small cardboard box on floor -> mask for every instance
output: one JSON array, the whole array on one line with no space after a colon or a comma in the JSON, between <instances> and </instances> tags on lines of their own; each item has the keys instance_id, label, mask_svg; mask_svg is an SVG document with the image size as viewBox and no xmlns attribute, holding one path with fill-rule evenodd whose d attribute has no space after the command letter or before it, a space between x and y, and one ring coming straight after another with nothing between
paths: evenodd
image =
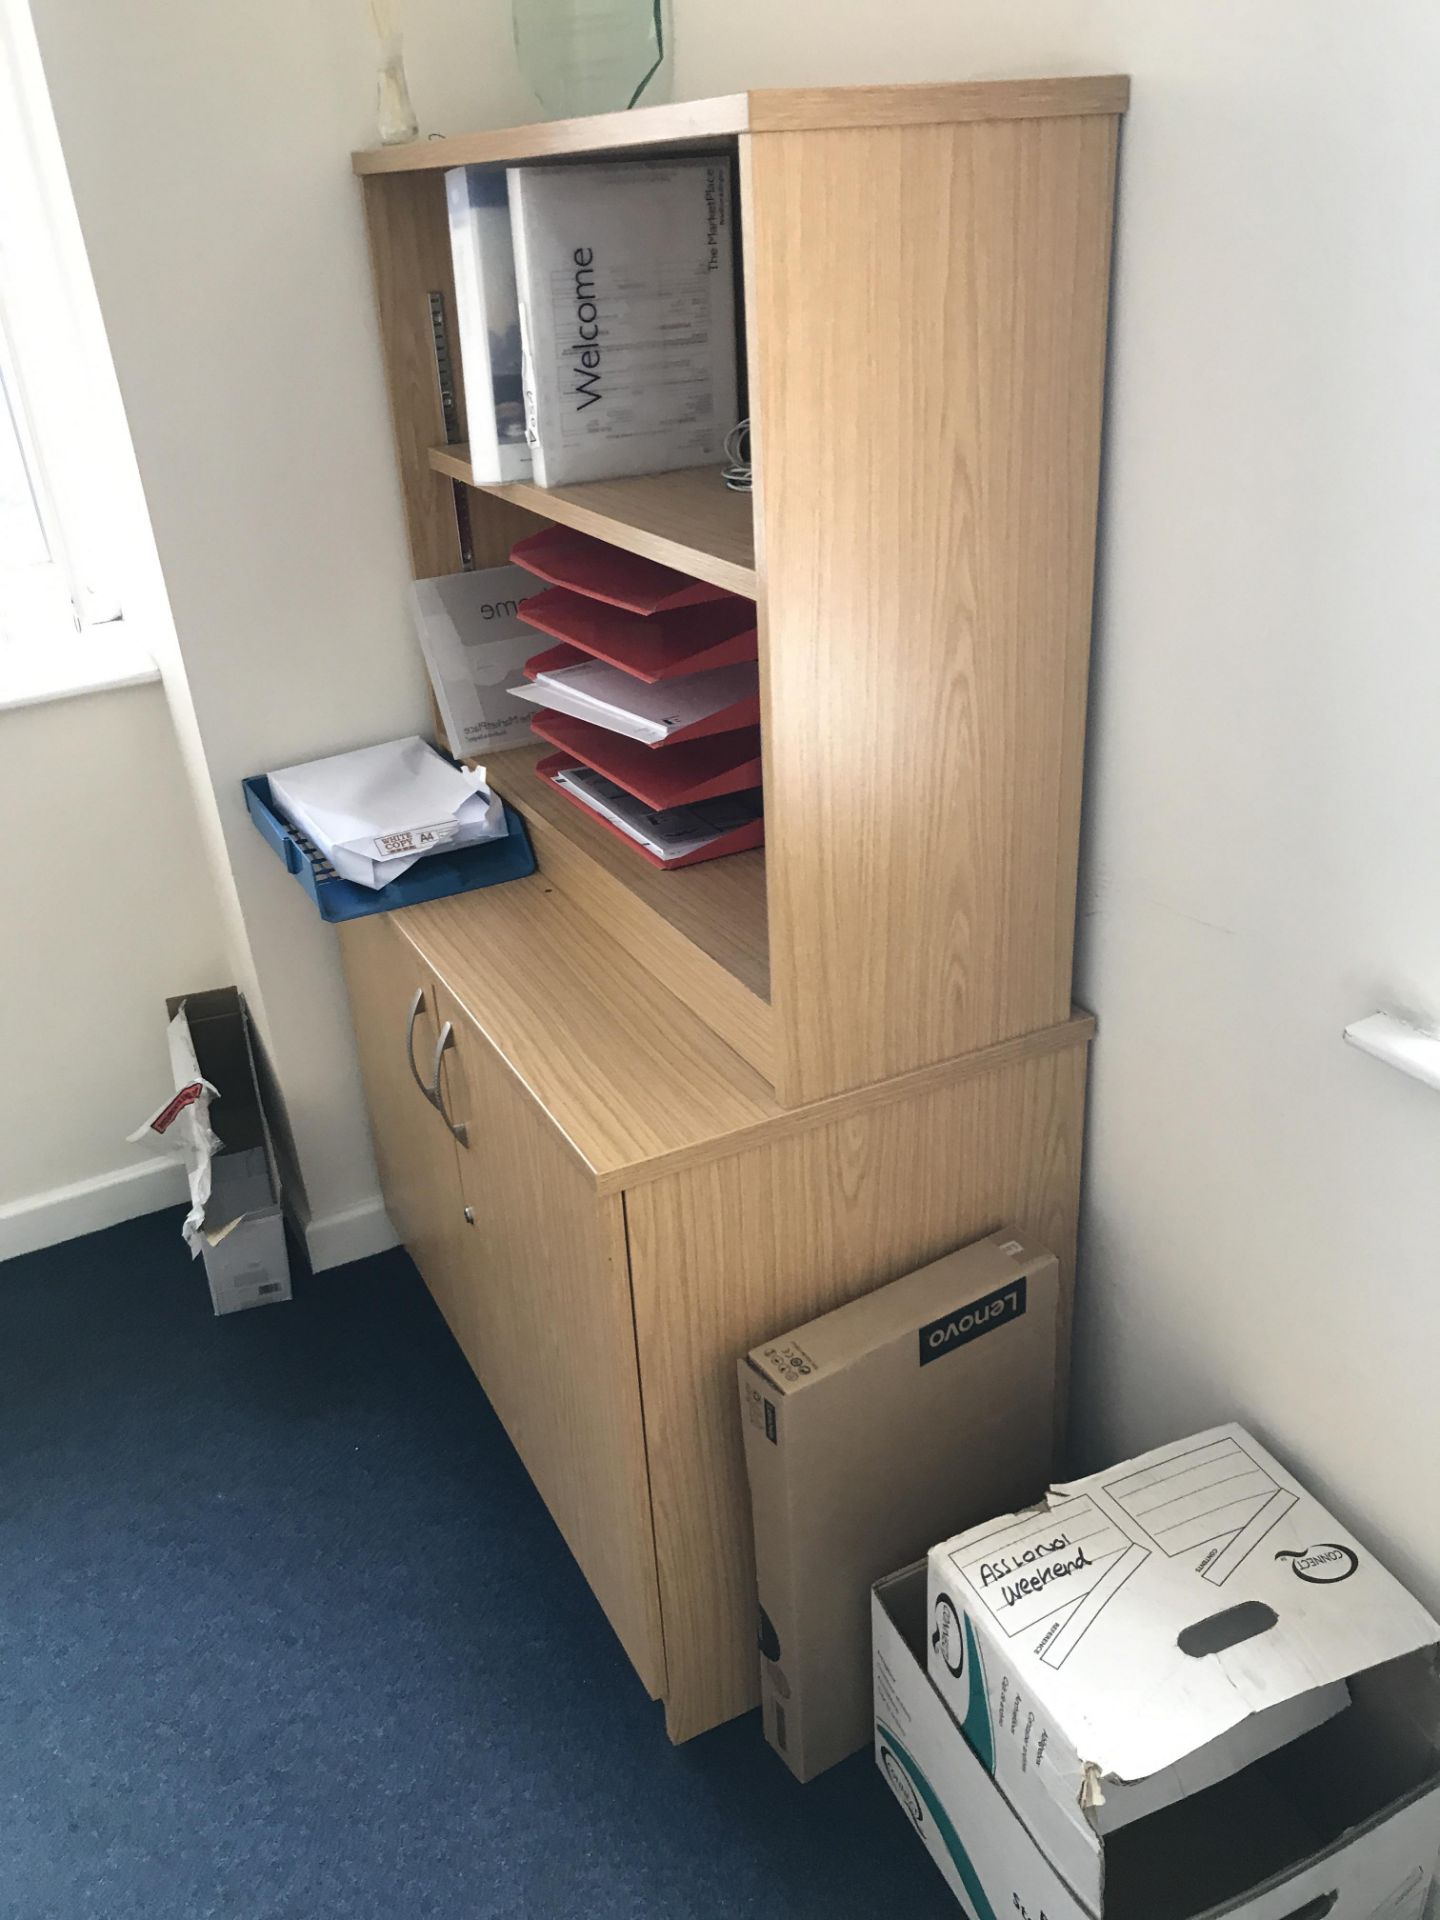
<instances>
[{"instance_id":1,"label":"small cardboard box on floor","mask_svg":"<svg viewBox=\"0 0 1440 1920\"><path fill-rule=\"evenodd\" d=\"M1057 1354L1059 1268L1053 1254L1007 1228L753 1350L739 1365L741 1408L754 1520L760 1612L762 1709L766 1737L802 1782L863 1747L871 1737L869 1595L874 1579L954 1527L1040 1494L1051 1469Z\"/></svg>"},{"instance_id":2,"label":"small cardboard box on floor","mask_svg":"<svg viewBox=\"0 0 1440 1920\"><path fill-rule=\"evenodd\" d=\"M186 1239L203 1258L216 1315L292 1298L277 1162L261 1095L247 1008L238 988L224 987L167 1000L176 1093L143 1129L185 1155L195 1204L186 1226ZM183 1144L174 1138L188 1115L189 1133Z\"/></svg>"},{"instance_id":3,"label":"small cardboard box on floor","mask_svg":"<svg viewBox=\"0 0 1440 1920\"><path fill-rule=\"evenodd\" d=\"M1226 1426L1050 1493L1046 1506L983 1525L930 1552L923 1613L919 1568L878 1585L874 1605L877 1758L962 1902L980 1914L1044 1913L1048 1920L1192 1920L1217 1913L1247 1920L1420 1920L1440 1840L1440 1627L1243 1429Z\"/></svg>"}]
</instances>

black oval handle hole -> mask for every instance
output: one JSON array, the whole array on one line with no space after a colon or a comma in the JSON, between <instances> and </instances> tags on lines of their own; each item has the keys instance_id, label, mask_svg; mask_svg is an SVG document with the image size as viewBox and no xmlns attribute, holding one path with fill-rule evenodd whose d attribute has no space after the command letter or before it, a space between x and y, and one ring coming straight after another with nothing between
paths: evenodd
<instances>
[{"instance_id":1,"label":"black oval handle hole","mask_svg":"<svg viewBox=\"0 0 1440 1920\"><path fill-rule=\"evenodd\" d=\"M757 1641L760 1652L768 1661L777 1662L781 1659L781 1647L778 1635L770 1618L763 1607L758 1607Z\"/></svg>"},{"instance_id":2,"label":"black oval handle hole","mask_svg":"<svg viewBox=\"0 0 1440 1920\"><path fill-rule=\"evenodd\" d=\"M1221 1611L1183 1629L1176 1640L1180 1650L1192 1657L1199 1658L1222 1651L1262 1634L1278 1624L1278 1616L1272 1608L1261 1602L1251 1600ZM1317 1914L1329 1909L1317 1909ZM1308 1910L1303 1920L1309 1920Z\"/></svg>"},{"instance_id":3,"label":"black oval handle hole","mask_svg":"<svg viewBox=\"0 0 1440 1920\"><path fill-rule=\"evenodd\" d=\"M1289 1916L1285 1916L1285 1920L1325 1920L1337 1903L1339 1896L1337 1890L1316 1898Z\"/></svg>"}]
</instances>

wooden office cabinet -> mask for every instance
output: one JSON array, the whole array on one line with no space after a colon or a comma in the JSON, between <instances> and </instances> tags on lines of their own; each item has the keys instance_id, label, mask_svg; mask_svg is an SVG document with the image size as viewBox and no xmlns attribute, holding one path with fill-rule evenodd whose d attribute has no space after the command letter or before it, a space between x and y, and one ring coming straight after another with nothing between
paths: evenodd
<instances>
[{"instance_id":1,"label":"wooden office cabinet","mask_svg":"<svg viewBox=\"0 0 1440 1920\"><path fill-rule=\"evenodd\" d=\"M752 1346L1010 1219L1060 1254L1068 1315L1089 1021L1069 1006L1113 192L1124 79L1101 78L760 92L358 154L410 554L417 577L500 563L517 537L553 521L757 600L767 847L679 872L656 872L536 775L537 747L494 756L488 778L526 818L540 865L534 878L348 927L342 936L383 1183L393 1218L674 1737L689 1737L755 1700L751 1542L735 1403L735 1357ZM476 485L464 441L463 368L441 379L435 342L455 314L443 175L448 166L697 153L734 157L755 493L732 493L716 468L560 486ZM411 1008L418 1082L403 1050Z\"/></svg>"},{"instance_id":2,"label":"wooden office cabinet","mask_svg":"<svg viewBox=\"0 0 1440 1920\"><path fill-rule=\"evenodd\" d=\"M640 975L608 933L541 877L342 929L342 945L387 1205L464 1351L647 1689L664 1700L671 1736L682 1740L742 1711L755 1700L754 1572L736 1407L735 1356L761 1340L1011 1220L1058 1250L1068 1285L1077 1207L1088 1018L1081 1017L951 1063L802 1109L790 1109L678 999ZM417 1087L406 1062L405 1025L418 990L431 1014L416 1021L432 1049L448 1021L455 1043L440 1056L446 1123Z\"/></svg>"}]
</instances>

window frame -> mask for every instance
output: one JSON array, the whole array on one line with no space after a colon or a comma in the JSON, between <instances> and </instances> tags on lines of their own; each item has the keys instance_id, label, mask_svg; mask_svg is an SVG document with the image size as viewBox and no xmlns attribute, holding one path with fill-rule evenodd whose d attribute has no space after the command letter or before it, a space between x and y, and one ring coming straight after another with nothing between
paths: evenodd
<instances>
[{"instance_id":1,"label":"window frame","mask_svg":"<svg viewBox=\"0 0 1440 1920\"><path fill-rule=\"evenodd\" d=\"M122 621L118 556L114 553L105 495L115 467L107 456L99 350L103 352L103 332L29 12L23 0L0 0L0 232L0 368L21 458L50 554L47 563L0 570L0 640L9 656L92 650L100 629Z\"/></svg>"}]
</instances>

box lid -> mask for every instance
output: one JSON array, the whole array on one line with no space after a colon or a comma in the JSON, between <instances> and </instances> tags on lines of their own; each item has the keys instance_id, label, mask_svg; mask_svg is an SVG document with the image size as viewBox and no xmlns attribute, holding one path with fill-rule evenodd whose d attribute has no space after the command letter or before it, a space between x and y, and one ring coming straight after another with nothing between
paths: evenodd
<instances>
[{"instance_id":1,"label":"box lid","mask_svg":"<svg viewBox=\"0 0 1440 1920\"><path fill-rule=\"evenodd\" d=\"M1241 1427L1231 1424L1161 1448L1102 1473L1052 1489L1043 1506L971 1529L935 1550L985 1638L997 1646L1080 1758L1093 1801L1102 1801L1104 1778L1136 1782L1172 1767L1258 1713L1440 1640L1440 1625Z\"/></svg>"}]
</instances>

